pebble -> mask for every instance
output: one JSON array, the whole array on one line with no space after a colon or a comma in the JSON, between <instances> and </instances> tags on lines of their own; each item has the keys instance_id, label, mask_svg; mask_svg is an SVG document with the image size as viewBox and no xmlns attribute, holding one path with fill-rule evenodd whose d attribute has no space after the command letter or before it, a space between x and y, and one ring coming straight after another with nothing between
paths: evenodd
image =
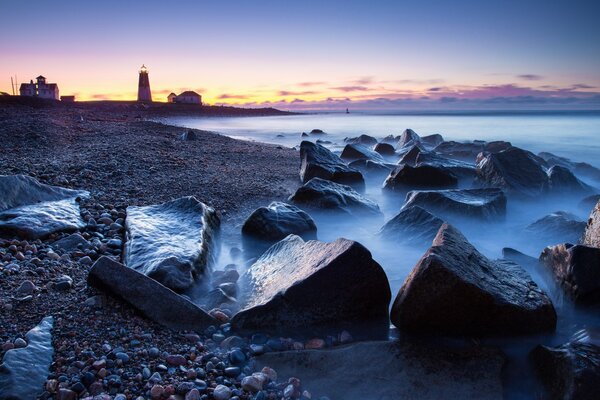
<instances>
[{"instance_id":1,"label":"pebble","mask_svg":"<svg viewBox=\"0 0 600 400\"><path fill-rule=\"evenodd\" d=\"M185 357L181 355L168 355L166 358L166 362L171 365L178 366L187 364L187 361Z\"/></svg>"},{"instance_id":2,"label":"pebble","mask_svg":"<svg viewBox=\"0 0 600 400\"><path fill-rule=\"evenodd\" d=\"M228 387L221 384L220 384L215 387L215 388L213 392L213 396L215 400L228 400L231 398L232 394L231 389Z\"/></svg>"},{"instance_id":3,"label":"pebble","mask_svg":"<svg viewBox=\"0 0 600 400\"><path fill-rule=\"evenodd\" d=\"M154 385L153 385L150 391L150 395L152 399L160 399L162 396L165 390L163 386L161 385L156 384Z\"/></svg>"},{"instance_id":4,"label":"pebble","mask_svg":"<svg viewBox=\"0 0 600 400\"><path fill-rule=\"evenodd\" d=\"M243 378L241 383L242 387L242 389L252 393L255 393L261 390L262 390L263 383L256 377L254 376L248 376L244 378Z\"/></svg>"},{"instance_id":5,"label":"pebble","mask_svg":"<svg viewBox=\"0 0 600 400\"><path fill-rule=\"evenodd\" d=\"M37 289L36 285L32 282L28 280L27 280L23 282L22 283L17 290L18 295L30 295L34 293Z\"/></svg>"},{"instance_id":6,"label":"pebble","mask_svg":"<svg viewBox=\"0 0 600 400\"><path fill-rule=\"evenodd\" d=\"M307 349L321 349L325 347L325 341L322 339L318 338L314 338L307 341L304 346Z\"/></svg>"},{"instance_id":7,"label":"pebble","mask_svg":"<svg viewBox=\"0 0 600 400\"><path fill-rule=\"evenodd\" d=\"M191 390L185 395L185 400L200 400L200 392L198 391L199 390L195 388Z\"/></svg>"},{"instance_id":8,"label":"pebble","mask_svg":"<svg viewBox=\"0 0 600 400\"><path fill-rule=\"evenodd\" d=\"M14 342L14 347L17 348L23 348L27 346L27 342L22 338L17 338Z\"/></svg>"}]
</instances>

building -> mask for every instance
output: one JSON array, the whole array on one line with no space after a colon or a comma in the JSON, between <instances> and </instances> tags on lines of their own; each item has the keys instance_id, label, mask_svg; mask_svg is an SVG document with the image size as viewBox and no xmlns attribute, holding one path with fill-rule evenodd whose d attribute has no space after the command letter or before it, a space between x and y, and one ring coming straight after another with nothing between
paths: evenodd
<instances>
[{"instance_id":1,"label":"building","mask_svg":"<svg viewBox=\"0 0 600 400\"><path fill-rule=\"evenodd\" d=\"M189 104L193 104L202 105L202 96L197 93L193 91L185 91L180 94L176 96L173 92L167 97L168 103Z\"/></svg>"},{"instance_id":2,"label":"building","mask_svg":"<svg viewBox=\"0 0 600 400\"><path fill-rule=\"evenodd\" d=\"M46 78L40 75L36 78L36 82L30 79L30 83L22 83L20 86L20 96L27 96L58 100L59 100L59 89L56 83L46 83Z\"/></svg>"},{"instance_id":3,"label":"building","mask_svg":"<svg viewBox=\"0 0 600 400\"><path fill-rule=\"evenodd\" d=\"M138 91L138 95L137 102L152 102L151 90L150 89L148 69L143 64L139 72Z\"/></svg>"},{"instance_id":4,"label":"building","mask_svg":"<svg viewBox=\"0 0 600 400\"><path fill-rule=\"evenodd\" d=\"M60 96L60 100L63 102L75 102L75 96L73 95L66 95L64 96Z\"/></svg>"}]
</instances>

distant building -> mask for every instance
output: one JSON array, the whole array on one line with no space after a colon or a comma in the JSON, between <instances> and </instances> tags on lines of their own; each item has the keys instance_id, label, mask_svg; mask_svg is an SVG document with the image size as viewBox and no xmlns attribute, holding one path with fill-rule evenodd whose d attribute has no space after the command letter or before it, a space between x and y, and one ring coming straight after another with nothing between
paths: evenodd
<instances>
[{"instance_id":1,"label":"distant building","mask_svg":"<svg viewBox=\"0 0 600 400\"><path fill-rule=\"evenodd\" d=\"M143 64L139 72L138 91L138 95L137 102L152 102L151 90L150 89L148 69Z\"/></svg>"},{"instance_id":2,"label":"distant building","mask_svg":"<svg viewBox=\"0 0 600 400\"><path fill-rule=\"evenodd\" d=\"M168 103L189 104L193 104L202 105L202 96L197 93L193 91L185 91L180 94L176 96L173 92L167 97Z\"/></svg>"},{"instance_id":3,"label":"distant building","mask_svg":"<svg viewBox=\"0 0 600 400\"><path fill-rule=\"evenodd\" d=\"M66 96L61 96L60 99L63 102L75 102L75 96L73 95L67 95L69 96L64 95Z\"/></svg>"},{"instance_id":4,"label":"distant building","mask_svg":"<svg viewBox=\"0 0 600 400\"><path fill-rule=\"evenodd\" d=\"M46 83L46 78L40 75L36 78L36 82L30 79L30 83L22 83L20 86L20 96L26 96L37 97L49 99L59 100L59 89L56 83Z\"/></svg>"}]
</instances>

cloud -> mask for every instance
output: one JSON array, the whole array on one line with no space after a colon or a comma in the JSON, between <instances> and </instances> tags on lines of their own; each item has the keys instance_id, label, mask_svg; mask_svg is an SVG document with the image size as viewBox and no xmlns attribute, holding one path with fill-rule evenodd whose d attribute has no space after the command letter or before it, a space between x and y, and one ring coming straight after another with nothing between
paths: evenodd
<instances>
[{"instance_id":1,"label":"cloud","mask_svg":"<svg viewBox=\"0 0 600 400\"><path fill-rule=\"evenodd\" d=\"M517 75L517 78L524 80L531 81L537 81L542 79L544 78L540 75L532 74L519 74L521 75Z\"/></svg>"},{"instance_id":2,"label":"cloud","mask_svg":"<svg viewBox=\"0 0 600 400\"><path fill-rule=\"evenodd\" d=\"M293 96L312 95L317 94L320 92L312 91L279 91L278 94L280 96Z\"/></svg>"},{"instance_id":3,"label":"cloud","mask_svg":"<svg viewBox=\"0 0 600 400\"><path fill-rule=\"evenodd\" d=\"M316 81L312 82L303 82L296 84L299 86L304 87L308 87L324 85L327 83L325 82L319 81Z\"/></svg>"},{"instance_id":4,"label":"cloud","mask_svg":"<svg viewBox=\"0 0 600 400\"><path fill-rule=\"evenodd\" d=\"M367 91L372 89L365 86L360 86L356 85L358 86L342 86L329 88L332 90L340 91L345 92Z\"/></svg>"},{"instance_id":5,"label":"cloud","mask_svg":"<svg viewBox=\"0 0 600 400\"><path fill-rule=\"evenodd\" d=\"M574 84L572 85L572 89L595 89L596 87L585 84L580 84Z\"/></svg>"},{"instance_id":6,"label":"cloud","mask_svg":"<svg viewBox=\"0 0 600 400\"><path fill-rule=\"evenodd\" d=\"M439 87L433 87L428 89L429 92L437 92L442 90L445 88Z\"/></svg>"},{"instance_id":7,"label":"cloud","mask_svg":"<svg viewBox=\"0 0 600 400\"><path fill-rule=\"evenodd\" d=\"M224 94L223 94L217 97L217 99L223 100L228 99L234 99L243 100L248 99L248 96L244 95L226 94L228 93Z\"/></svg>"},{"instance_id":8,"label":"cloud","mask_svg":"<svg viewBox=\"0 0 600 400\"><path fill-rule=\"evenodd\" d=\"M366 76L352 81L352 83L356 84L357 85L365 85L370 84L374 82L374 78L371 76Z\"/></svg>"}]
</instances>

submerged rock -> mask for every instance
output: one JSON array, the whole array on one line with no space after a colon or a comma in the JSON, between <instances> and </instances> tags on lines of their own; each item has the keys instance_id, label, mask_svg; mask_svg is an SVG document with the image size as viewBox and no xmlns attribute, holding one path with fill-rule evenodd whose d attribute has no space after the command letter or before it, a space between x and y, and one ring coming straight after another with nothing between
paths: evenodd
<instances>
[{"instance_id":1,"label":"submerged rock","mask_svg":"<svg viewBox=\"0 0 600 400\"><path fill-rule=\"evenodd\" d=\"M600 248L600 199L590 214L582 242L585 245L593 247Z\"/></svg>"},{"instance_id":2,"label":"submerged rock","mask_svg":"<svg viewBox=\"0 0 600 400\"><path fill-rule=\"evenodd\" d=\"M204 275L209 274L217 254L217 244L215 238L219 228L219 220L214 210L190 196L156 205L127 208L126 231L127 240L124 251L124 261L125 265L158 281L171 289L181 291L189 288Z\"/></svg>"},{"instance_id":3,"label":"submerged rock","mask_svg":"<svg viewBox=\"0 0 600 400\"><path fill-rule=\"evenodd\" d=\"M346 160L352 161L357 160L369 160L378 162L383 163L385 162L380 154L372 150L368 147L364 145L360 144L347 144L344 148L341 154L341 159Z\"/></svg>"},{"instance_id":4,"label":"submerged rock","mask_svg":"<svg viewBox=\"0 0 600 400\"><path fill-rule=\"evenodd\" d=\"M264 329L268 327L274 330L305 328L313 326L345 326L354 323L371 323L385 332L389 323L388 310L391 294L386 275L380 265L372 259L371 253L359 243L345 239L339 239L330 243L315 241L304 241L298 236L291 235L275 244L258 259L240 279L242 285L247 289L242 302L245 306L232 318L232 326L237 329Z\"/></svg>"},{"instance_id":5,"label":"submerged rock","mask_svg":"<svg viewBox=\"0 0 600 400\"><path fill-rule=\"evenodd\" d=\"M363 342L327 350L309 350L268 353L256 358L255 366L258 371L265 366L269 366L277 371L279 376L301 376L303 384L310 388L313 399L326 395L333 399L419 399L423 400L456 399L503 399L502 369L506 359L500 350L478 347L466 349L441 349L434 346L386 341L377 342Z\"/></svg>"},{"instance_id":6,"label":"submerged rock","mask_svg":"<svg viewBox=\"0 0 600 400\"><path fill-rule=\"evenodd\" d=\"M574 215L570 213L561 211L557 211L542 218L537 220L525 228L527 234L532 234L531 238L538 242L549 244L565 242L577 243L581 238L585 230L586 223L580 220Z\"/></svg>"},{"instance_id":7,"label":"submerged rock","mask_svg":"<svg viewBox=\"0 0 600 400\"><path fill-rule=\"evenodd\" d=\"M444 141L434 148L435 151L442 154L447 157L468 162L474 162L476 159L479 153L484 152L496 153L511 148L512 146L510 142L498 141L487 142L479 140L474 140L476 141L468 142Z\"/></svg>"},{"instance_id":8,"label":"submerged rock","mask_svg":"<svg viewBox=\"0 0 600 400\"><path fill-rule=\"evenodd\" d=\"M305 183L314 178L319 178L352 186L359 190L363 190L365 186L364 178L360 172L347 166L340 158L321 145L315 144L308 141L302 141L300 148L301 165L300 172L301 182Z\"/></svg>"},{"instance_id":9,"label":"submerged rock","mask_svg":"<svg viewBox=\"0 0 600 400\"><path fill-rule=\"evenodd\" d=\"M549 189L553 194L574 196L577 195L583 195L592 193L595 190L590 186L584 183L577 178L575 176L569 169L561 166L555 165L548 170Z\"/></svg>"},{"instance_id":10,"label":"submerged rock","mask_svg":"<svg viewBox=\"0 0 600 400\"><path fill-rule=\"evenodd\" d=\"M25 400L36 399L43 391L43 387L48 376L53 356L52 336L53 320L52 315L42 319L41 323L26 334L27 345L25 347L8 350L5 354L0 367L0 400Z\"/></svg>"},{"instance_id":11,"label":"submerged rock","mask_svg":"<svg viewBox=\"0 0 600 400\"><path fill-rule=\"evenodd\" d=\"M391 320L398 328L413 332L456 335L504 335L534 333L553 330L556 325L556 313L550 299L532 280L525 270L518 265L506 262L502 263L491 261L477 251L460 232L448 224L444 224L440 229L431 247L419 261L402 286L394 302L391 313Z\"/></svg>"},{"instance_id":12,"label":"submerged rock","mask_svg":"<svg viewBox=\"0 0 600 400\"><path fill-rule=\"evenodd\" d=\"M418 244L425 243L430 243L435 237L440 227L443 225L444 221L418 206L412 206L404 209L398 214L384 225L378 233L384 239Z\"/></svg>"},{"instance_id":13,"label":"submerged rock","mask_svg":"<svg viewBox=\"0 0 600 400\"><path fill-rule=\"evenodd\" d=\"M591 178L595 180L600 181L600 169L597 168L587 163L579 162L574 162L564 157L561 157L551 153L547 152L541 152L537 155L546 162L545 163L548 168L552 167L556 165L564 167L572 171L577 175L586 177Z\"/></svg>"},{"instance_id":14,"label":"submerged rock","mask_svg":"<svg viewBox=\"0 0 600 400\"><path fill-rule=\"evenodd\" d=\"M160 283L133 269L127 267L107 257L101 257L92 267L88 276L88 282L92 285L99 287L113 293L133 306L150 319L175 330L196 330L201 331L217 323L214 319L203 310L185 298Z\"/></svg>"},{"instance_id":15,"label":"submerged rock","mask_svg":"<svg viewBox=\"0 0 600 400\"><path fill-rule=\"evenodd\" d=\"M79 191L43 184L34 178L22 175L0 176L0 237L18 236L22 238L31 239L43 238L53 233L74 231L85 227L85 222L81 219L78 199L88 197L89 193L85 191Z\"/></svg>"},{"instance_id":16,"label":"submerged rock","mask_svg":"<svg viewBox=\"0 0 600 400\"><path fill-rule=\"evenodd\" d=\"M421 143L426 146L430 148L434 148L440 144L444 142L443 136L439 134L433 134L421 137Z\"/></svg>"},{"instance_id":17,"label":"submerged rock","mask_svg":"<svg viewBox=\"0 0 600 400\"><path fill-rule=\"evenodd\" d=\"M361 195L349 186L343 185L318 178L314 178L299 188L289 199L296 204L315 209L326 210L359 216L363 215L380 216L381 212L378 205L374 202Z\"/></svg>"},{"instance_id":18,"label":"submerged rock","mask_svg":"<svg viewBox=\"0 0 600 400\"><path fill-rule=\"evenodd\" d=\"M360 144L368 146L373 146L377 144L377 139L373 137L368 135L363 134L357 137L347 138L343 139L345 143L350 144Z\"/></svg>"},{"instance_id":19,"label":"submerged rock","mask_svg":"<svg viewBox=\"0 0 600 400\"><path fill-rule=\"evenodd\" d=\"M394 146L388 143L377 143L374 148L374 151L384 156L394 156L395 154L395 150Z\"/></svg>"},{"instance_id":20,"label":"submerged rock","mask_svg":"<svg viewBox=\"0 0 600 400\"><path fill-rule=\"evenodd\" d=\"M381 139L381 143L386 143L391 145L395 147L397 146L401 138L401 136L399 136L389 135Z\"/></svg>"},{"instance_id":21,"label":"submerged rock","mask_svg":"<svg viewBox=\"0 0 600 400\"><path fill-rule=\"evenodd\" d=\"M305 212L295 206L280 202L273 202L267 207L261 207L255 210L248 218L245 222L242 228L242 233L260 240L272 242L280 240L291 234L295 234L305 239L312 239L316 238L317 228L313 219Z\"/></svg>"},{"instance_id":22,"label":"submerged rock","mask_svg":"<svg viewBox=\"0 0 600 400\"><path fill-rule=\"evenodd\" d=\"M579 303L598 303L600 300L600 248L589 247L582 245L574 245L567 243L545 248L540 256L540 261L548 267L553 273L556 280L571 297L573 300Z\"/></svg>"},{"instance_id":23,"label":"submerged rock","mask_svg":"<svg viewBox=\"0 0 600 400\"><path fill-rule=\"evenodd\" d=\"M395 166L396 165L392 165L369 160L361 159L363 160L356 160L349 163L348 165L353 168L360 171L364 176L378 179L380 178L382 179L386 177Z\"/></svg>"},{"instance_id":24,"label":"submerged rock","mask_svg":"<svg viewBox=\"0 0 600 400\"><path fill-rule=\"evenodd\" d=\"M530 354L538 373L553 399L577 400L596 399L600 390L600 347L594 344L576 341L572 341L557 347L551 347L539 345Z\"/></svg>"},{"instance_id":25,"label":"submerged rock","mask_svg":"<svg viewBox=\"0 0 600 400\"><path fill-rule=\"evenodd\" d=\"M322 135L326 134L323 130L319 129L313 129L310 131L310 135Z\"/></svg>"},{"instance_id":26,"label":"submerged rock","mask_svg":"<svg viewBox=\"0 0 600 400\"><path fill-rule=\"evenodd\" d=\"M414 130L410 129L405 129L407 130L404 130L398 142L398 146L400 147L404 147L408 145L415 145L419 143L420 143L421 139L420 137Z\"/></svg>"},{"instance_id":27,"label":"submerged rock","mask_svg":"<svg viewBox=\"0 0 600 400\"><path fill-rule=\"evenodd\" d=\"M429 191L412 191L407 194L406 202L402 209L414 206L419 206L427 210L432 213L445 217L455 217L470 218L488 220L495 220L504 218L506 214L506 206L507 200L502 190L489 188L490 189L464 189Z\"/></svg>"},{"instance_id":28,"label":"submerged rock","mask_svg":"<svg viewBox=\"0 0 600 400\"><path fill-rule=\"evenodd\" d=\"M433 166L425 165L413 167L409 165L401 165L394 169L390 174L384 183L383 188L387 190L396 191L404 191L423 188L436 189L455 188L458 183L458 178L447 169Z\"/></svg>"}]
</instances>

